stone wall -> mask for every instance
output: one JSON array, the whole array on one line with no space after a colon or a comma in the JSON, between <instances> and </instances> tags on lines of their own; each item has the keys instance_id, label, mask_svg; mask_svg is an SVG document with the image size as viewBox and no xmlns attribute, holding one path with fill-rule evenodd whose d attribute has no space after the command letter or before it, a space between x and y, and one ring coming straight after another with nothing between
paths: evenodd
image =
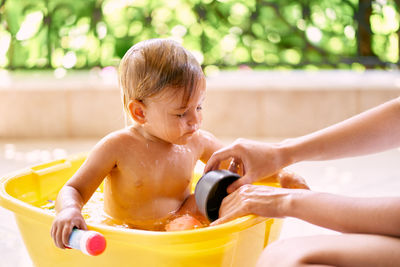
<instances>
[{"instance_id":1,"label":"stone wall","mask_svg":"<svg viewBox=\"0 0 400 267\"><path fill-rule=\"evenodd\" d=\"M222 72L216 76L207 78L207 97L203 108L204 120L202 128L210 131L219 137L243 137L282 138L302 135L340 121L393 98L400 96L400 72L371 71L361 72L337 71L327 71L309 72L301 71L279 72L239 71L235 72ZM101 137L112 131L124 127L125 121L115 73L107 74L88 72L80 72L57 79L51 73L25 74L10 74L2 72L0 76L0 138L54 138Z\"/></svg>"}]
</instances>

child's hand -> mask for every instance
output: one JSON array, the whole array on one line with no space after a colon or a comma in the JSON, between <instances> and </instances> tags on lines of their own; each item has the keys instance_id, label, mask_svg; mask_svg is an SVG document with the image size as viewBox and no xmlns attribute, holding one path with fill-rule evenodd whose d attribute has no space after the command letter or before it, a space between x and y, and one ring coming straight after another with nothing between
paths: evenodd
<instances>
[{"instance_id":1,"label":"child's hand","mask_svg":"<svg viewBox=\"0 0 400 267\"><path fill-rule=\"evenodd\" d=\"M281 170L280 172L276 174L277 178L278 181L283 188L300 189L310 189L305 180L300 176L293 172L286 170Z\"/></svg>"},{"instance_id":2,"label":"child's hand","mask_svg":"<svg viewBox=\"0 0 400 267\"><path fill-rule=\"evenodd\" d=\"M69 237L71 233L73 228L76 227L80 229L87 230L87 226L81 213L79 209L75 208L66 208L58 213L53 223L51 231L51 235L54 240L56 246L63 249L67 247L69 242Z\"/></svg>"},{"instance_id":3,"label":"child's hand","mask_svg":"<svg viewBox=\"0 0 400 267\"><path fill-rule=\"evenodd\" d=\"M263 183L267 183L271 182L280 184L282 188L301 189L310 189L306 182L302 177L291 171L285 170L287 169L282 169L277 173L271 176L263 178L258 181L262 184Z\"/></svg>"}]
</instances>

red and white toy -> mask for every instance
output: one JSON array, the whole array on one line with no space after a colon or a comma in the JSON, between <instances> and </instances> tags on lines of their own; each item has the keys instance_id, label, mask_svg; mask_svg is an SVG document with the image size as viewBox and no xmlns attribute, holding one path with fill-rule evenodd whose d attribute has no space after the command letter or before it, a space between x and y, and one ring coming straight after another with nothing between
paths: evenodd
<instances>
[{"instance_id":1,"label":"red and white toy","mask_svg":"<svg viewBox=\"0 0 400 267\"><path fill-rule=\"evenodd\" d=\"M106 241L103 235L97 232L93 231L80 230L75 228L72 232L70 236L69 243L69 248L72 248L80 250L85 254L93 256L99 255L105 250L106 246Z\"/></svg>"}]
</instances>

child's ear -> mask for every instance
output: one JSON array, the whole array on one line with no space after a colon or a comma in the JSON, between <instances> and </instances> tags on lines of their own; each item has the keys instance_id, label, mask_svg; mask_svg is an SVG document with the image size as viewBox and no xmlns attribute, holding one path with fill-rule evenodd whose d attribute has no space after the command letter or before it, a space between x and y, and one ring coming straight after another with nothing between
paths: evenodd
<instances>
[{"instance_id":1,"label":"child's ear","mask_svg":"<svg viewBox=\"0 0 400 267\"><path fill-rule=\"evenodd\" d=\"M131 116L136 122L140 124L144 124L146 122L145 113L145 106L142 101L136 100L131 100L130 102L129 100L128 106Z\"/></svg>"}]
</instances>

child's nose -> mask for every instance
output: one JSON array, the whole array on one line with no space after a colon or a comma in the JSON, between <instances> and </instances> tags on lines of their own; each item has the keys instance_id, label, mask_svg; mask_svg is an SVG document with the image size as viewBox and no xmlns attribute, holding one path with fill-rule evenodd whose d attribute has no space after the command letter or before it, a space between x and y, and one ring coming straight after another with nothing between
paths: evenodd
<instances>
[{"instance_id":1,"label":"child's nose","mask_svg":"<svg viewBox=\"0 0 400 267\"><path fill-rule=\"evenodd\" d=\"M189 118L188 123L188 124L192 126L193 125L199 124L201 120L201 114L198 112L193 112Z\"/></svg>"}]
</instances>

